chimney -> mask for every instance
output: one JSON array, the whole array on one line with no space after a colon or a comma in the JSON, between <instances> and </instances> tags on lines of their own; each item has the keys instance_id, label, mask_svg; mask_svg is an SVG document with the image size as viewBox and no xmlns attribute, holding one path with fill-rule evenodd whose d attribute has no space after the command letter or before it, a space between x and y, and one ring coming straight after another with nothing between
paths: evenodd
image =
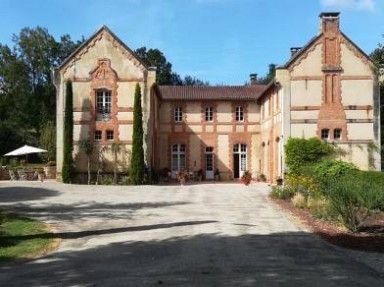
<instances>
[{"instance_id":1,"label":"chimney","mask_svg":"<svg viewBox=\"0 0 384 287\"><path fill-rule=\"evenodd\" d=\"M330 33L328 32L334 33L338 33L339 31L339 12L324 12L319 15L320 19L320 33Z\"/></svg>"},{"instance_id":2,"label":"chimney","mask_svg":"<svg viewBox=\"0 0 384 287\"><path fill-rule=\"evenodd\" d=\"M250 74L250 84L251 86L256 85L257 85L257 74Z\"/></svg>"},{"instance_id":3,"label":"chimney","mask_svg":"<svg viewBox=\"0 0 384 287\"><path fill-rule=\"evenodd\" d=\"M303 48L301 47L292 47L290 48L291 56L292 57Z\"/></svg>"}]
</instances>

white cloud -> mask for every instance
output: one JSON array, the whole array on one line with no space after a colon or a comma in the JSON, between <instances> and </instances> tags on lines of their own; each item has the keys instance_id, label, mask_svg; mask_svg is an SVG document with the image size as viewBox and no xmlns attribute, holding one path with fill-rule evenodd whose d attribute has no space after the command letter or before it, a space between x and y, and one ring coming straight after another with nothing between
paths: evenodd
<instances>
[{"instance_id":1,"label":"white cloud","mask_svg":"<svg viewBox=\"0 0 384 287\"><path fill-rule=\"evenodd\" d=\"M376 10L376 0L321 0L322 5L325 7L341 8L345 8L359 10L365 10L370 11L372 12Z\"/></svg>"}]
</instances>

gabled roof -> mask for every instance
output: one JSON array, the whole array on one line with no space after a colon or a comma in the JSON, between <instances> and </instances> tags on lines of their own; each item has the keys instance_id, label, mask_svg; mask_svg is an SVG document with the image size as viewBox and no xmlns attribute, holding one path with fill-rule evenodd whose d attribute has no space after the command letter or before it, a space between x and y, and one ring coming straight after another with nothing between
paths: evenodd
<instances>
[{"instance_id":1,"label":"gabled roof","mask_svg":"<svg viewBox=\"0 0 384 287\"><path fill-rule=\"evenodd\" d=\"M54 69L59 70L60 70L70 62L72 58L79 54L81 50L82 50L95 38L100 34L103 32L105 32L111 35L128 53L132 54L135 59L147 70L148 70L148 68L145 64L145 63L141 61L129 47L122 41L105 25L104 25L100 28L90 37L83 43L71 54L56 68Z\"/></svg>"},{"instance_id":2,"label":"gabled roof","mask_svg":"<svg viewBox=\"0 0 384 287\"><path fill-rule=\"evenodd\" d=\"M288 69L291 64L295 63L297 59L298 59L320 39L323 35L323 33L320 33L314 37L302 48L289 59L287 63L286 63L282 66L276 67L279 69ZM364 57L370 62L372 62L371 61L368 55L363 51L349 38L342 32L340 30L340 35L348 42Z\"/></svg>"},{"instance_id":3,"label":"gabled roof","mask_svg":"<svg viewBox=\"0 0 384 287\"><path fill-rule=\"evenodd\" d=\"M268 85L240 86L160 86L156 85L156 90L161 99L166 100L240 100L238 101L247 100L257 100L263 93Z\"/></svg>"}]
</instances>

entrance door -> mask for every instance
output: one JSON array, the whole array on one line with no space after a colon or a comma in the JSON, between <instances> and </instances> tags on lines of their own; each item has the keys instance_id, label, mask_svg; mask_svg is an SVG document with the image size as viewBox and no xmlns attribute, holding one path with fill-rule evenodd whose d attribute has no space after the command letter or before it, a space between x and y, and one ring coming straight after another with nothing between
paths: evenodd
<instances>
[{"instance_id":1,"label":"entrance door","mask_svg":"<svg viewBox=\"0 0 384 287\"><path fill-rule=\"evenodd\" d=\"M214 179L214 160L213 147L206 147L205 154L205 175L206 179Z\"/></svg>"},{"instance_id":2,"label":"entrance door","mask_svg":"<svg viewBox=\"0 0 384 287\"><path fill-rule=\"evenodd\" d=\"M246 151L247 153L247 148L245 144L235 144L233 150L233 166L234 178L238 178L241 177L246 170L247 166L247 156Z\"/></svg>"},{"instance_id":3,"label":"entrance door","mask_svg":"<svg viewBox=\"0 0 384 287\"><path fill-rule=\"evenodd\" d=\"M172 178L176 178L179 171L185 170L186 166L185 149L185 145L183 144L174 144L172 147Z\"/></svg>"}]
</instances>

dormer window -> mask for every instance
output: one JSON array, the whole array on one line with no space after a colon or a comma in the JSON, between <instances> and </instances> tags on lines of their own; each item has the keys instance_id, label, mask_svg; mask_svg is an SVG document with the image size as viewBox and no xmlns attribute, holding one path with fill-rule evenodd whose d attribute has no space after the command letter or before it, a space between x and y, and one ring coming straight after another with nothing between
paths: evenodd
<instances>
[{"instance_id":1,"label":"dormer window","mask_svg":"<svg viewBox=\"0 0 384 287\"><path fill-rule=\"evenodd\" d=\"M100 90L96 90L96 120L101 121L109 121L111 118L111 105L112 107L111 91L106 89L98 89Z\"/></svg>"}]
</instances>

